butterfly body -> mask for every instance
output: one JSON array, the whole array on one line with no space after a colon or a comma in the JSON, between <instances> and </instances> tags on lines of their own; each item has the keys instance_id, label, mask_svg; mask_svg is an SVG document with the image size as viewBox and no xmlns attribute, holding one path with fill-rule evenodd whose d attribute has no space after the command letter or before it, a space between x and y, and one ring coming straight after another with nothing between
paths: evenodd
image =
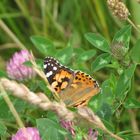
<instances>
[{"instance_id":1,"label":"butterfly body","mask_svg":"<svg viewBox=\"0 0 140 140\"><path fill-rule=\"evenodd\" d=\"M46 57L44 63L44 71L50 85L56 92L65 103L68 106L75 106L86 105L92 96L96 95L100 90L99 86L96 80L94 80L91 76L86 74L86 73L79 71L74 71L62 65L55 59L51 57Z\"/></svg>"}]
</instances>

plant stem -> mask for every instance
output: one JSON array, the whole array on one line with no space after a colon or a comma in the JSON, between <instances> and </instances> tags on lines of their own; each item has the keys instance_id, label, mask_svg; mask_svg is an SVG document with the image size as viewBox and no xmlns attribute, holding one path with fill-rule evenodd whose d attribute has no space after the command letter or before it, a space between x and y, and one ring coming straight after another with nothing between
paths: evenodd
<instances>
[{"instance_id":1,"label":"plant stem","mask_svg":"<svg viewBox=\"0 0 140 140\"><path fill-rule=\"evenodd\" d=\"M100 1L98 0L93 0L93 2L95 6L97 15L98 15L101 25L102 23L102 28L104 31L105 36L107 37L109 41L111 40L110 37L108 30L108 28L107 23L106 23L104 14L101 9L100 5Z\"/></svg>"},{"instance_id":2,"label":"plant stem","mask_svg":"<svg viewBox=\"0 0 140 140\"><path fill-rule=\"evenodd\" d=\"M133 110L128 110L129 115L130 117L132 129L135 133L139 133L139 130L136 119L136 116ZM139 140L140 138L140 136L136 136L136 140Z\"/></svg>"},{"instance_id":3,"label":"plant stem","mask_svg":"<svg viewBox=\"0 0 140 140\"><path fill-rule=\"evenodd\" d=\"M29 13L26 7L25 3L20 0L15 0L16 3L24 15L28 20L30 25L34 32L34 33L38 34L39 33L34 23L30 15L29 14Z\"/></svg>"},{"instance_id":4,"label":"plant stem","mask_svg":"<svg viewBox=\"0 0 140 140\"><path fill-rule=\"evenodd\" d=\"M139 32L140 32L139 28L128 18L127 20L134 28L135 29Z\"/></svg>"},{"instance_id":5,"label":"plant stem","mask_svg":"<svg viewBox=\"0 0 140 140\"><path fill-rule=\"evenodd\" d=\"M10 110L16 120L16 121L20 128L23 128L24 126L23 122L22 121L19 116L19 115L16 110L13 104L7 94L2 85L0 83L0 87L1 93L2 95Z\"/></svg>"},{"instance_id":6,"label":"plant stem","mask_svg":"<svg viewBox=\"0 0 140 140\"><path fill-rule=\"evenodd\" d=\"M42 18L43 28L43 32L45 36L47 33L46 19L46 7L45 9L46 5L46 0L41 0L41 10Z\"/></svg>"},{"instance_id":7,"label":"plant stem","mask_svg":"<svg viewBox=\"0 0 140 140\"><path fill-rule=\"evenodd\" d=\"M116 135L107 129L104 129L105 132L111 136L111 137L116 139L117 140L124 140L124 139Z\"/></svg>"},{"instance_id":8,"label":"plant stem","mask_svg":"<svg viewBox=\"0 0 140 140\"><path fill-rule=\"evenodd\" d=\"M0 21L0 26L12 39L19 47L21 49L26 49L26 48L15 35L7 26L1 19Z\"/></svg>"}]
</instances>

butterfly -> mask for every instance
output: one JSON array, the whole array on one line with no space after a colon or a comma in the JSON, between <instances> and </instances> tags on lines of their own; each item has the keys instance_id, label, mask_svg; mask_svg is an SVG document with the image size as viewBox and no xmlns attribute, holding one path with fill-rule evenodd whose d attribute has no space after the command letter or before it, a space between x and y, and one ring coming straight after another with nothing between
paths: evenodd
<instances>
[{"instance_id":1,"label":"butterfly","mask_svg":"<svg viewBox=\"0 0 140 140\"><path fill-rule=\"evenodd\" d=\"M50 57L46 57L44 61L44 72L47 79L49 83L51 88L55 90L55 91L63 102L68 106L72 106L74 107L87 105L88 102L91 98L93 96L100 92L100 89L98 84L96 80L95 80L89 75L83 72L79 71L75 71L65 66L64 66L55 59L56 58Z\"/></svg>"}]
</instances>

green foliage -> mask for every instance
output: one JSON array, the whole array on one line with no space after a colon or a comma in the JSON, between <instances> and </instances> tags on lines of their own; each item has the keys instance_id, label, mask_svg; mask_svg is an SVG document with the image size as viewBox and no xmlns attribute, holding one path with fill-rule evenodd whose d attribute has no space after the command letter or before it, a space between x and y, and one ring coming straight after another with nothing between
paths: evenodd
<instances>
[{"instance_id":1,"label":"green foliage","mask_svg":"<svg viewBox=\"0 0 140 140\"><path fill-rule=\"evenodd\" d=\"M129 45L131 34L131 26L129 25L125 26L121 29L121 30L116 33L113 39L113 42L122 42L125 46L125 48L129 49Z\"/></svg>"},{"instance_id":2,"label":"green foliage","mask_svg":"<svg viewBox=\"0 0 140 140\"><path fill-rule=\"evenodd\" d=\"M43 61L45 57L50 56L54 57L59 60L62 64L74 69L79 69L92 75L94 74L94 78L98 81L101 89L100 93L96 95L89 101L88 105L102 120L107 129L127 140L140 140L140 133L135 131L133 125L133 118L138 129L140 125L139 121L140 117L139 111L140 107L139 94L140 88L139 84L140 74L139 66L140 62L140 34L130 25L125 25L127 21L123 22L113 18L107 7L106 1L96 0L91 1L89 0L82 1L78 0L65 0L61 2L57 1L42 1L37 0L33 1L15 0L16 1L1 0L0 5L0 17L11 31L15 34L16 39L11 38L11 34L0 29L0 43L1 47L0 52L1 56L0 57L0 78L4 77L8 78L5 67L7 62L14 52L20 49L20 45L14 40L20 40L28 50L33 52L38 67L43 70ZM38 128L41 134L42 140L64 139L67 137L73 139L70 133L65 129L60 126L59 119L55 113L50 111L43 111L34 107L19 99L10 96L12 102L20 116L26 126L34 126ZM9 135L16 133L18 126L9 108L0 93L0 139L4 140L8 139ZM23 81L22 84L24 84L32 91L36 93L41 92L45 93L51 100L54 100L50 91L47 87L45 82L38 76L37 77L28 81ZM134 23L139 24L139 8L135 1L126 1L129 10L131 14L131 19ZM75 138L77 140L81 140L83 136L87 137L87 131L90 127L85 125L83 129L78 124L75 128L77 132ZM98 139L101 140L105 139L109 140L113 140L113 138L99 129L97 129L99 133ZM24 62L24 66L32 67L31 61ZM134 117L129 111L129 108L134 113ZM117 44L115 50L113 44Z\"/></svg>"},{"instance_id":3,"label":"green foliage","mask_svg":"<svg viewBox=\"0 0 140 140\"><path fill-rule=\"evenodd\" d=\"M138 64L140 63L140 53L139 55L140 49L140 39L138 40L137 40L136 44L134 46L131 50L131 55L130 55L133 61Z\"/></svg>"},{"instance_id":4,"label":"green foliage","mask_svg":"<svg viewBox=\"0 0 140 140\"><path fill-rule=\"evenodd\" d=\"M135 65L131 65L131 67L125 70L124 71L120 76L118 80L115 92L116 97L117 97L121 98L119 97L123 96L123 92L124 94L125 92L128 87L129 85L130 87L130 83L135 70L136 65L135 67Z\"/></svg>"},{"instance_id":5,"label":"green foliage","mask_svg":"<svg viewBox=\"0 0 140 140\"><path fill-rule=\"evenodd\" d=\"M96 51L92 49L90 50L82 52L84 53L79 54L77 60L76 59L77 63L84 62L88 60L89 60L96 55Z\"/></svg>"},{"instance_id":6,"label":"green foliage","mask_svg":"<svg viewBox=\"0 0 140 140\"><path fill-rule=\"evenodd\" d=\"M0 136L2 136L6 134L7 129L5 125L1 122L0 123Z\"/></svg>"},{"instance_id":7,"label":"green foliage","mask_svg":"<svg viewBox=\"0 0 140 140\"><path fill-rule=\"evenodd\" d=\"M11 113L11 112L8 107L4 100L3 99L2 97L0 100L0 109L1 107L0 112L0 117L1 119L5 119L9 121L13 121L13 119L14 119L12 114ZM25 110L26 109L29 107L28 103L27 105L25 101L20 100L16 98L11 97L11 99L16 109L19 113L23 113Z\"/></svg>"},{"instance_id":8,"label":"green foliage","mask_svg":"<svg viewBox=\"0 0 140 140\"><path fill-rule=\"evenodd\" d=\"M0 77L7 77L7 76L6 72L5 72L1 70L0 73Z\"/></svg>"},{"instance_id":9,"label":"green foliage","mask_svg":"<svg viewBox=\"0 0 140 140\"><path fill-rule=\"evenodd\" d=\"M32 63L29 61L27 61L23 63L24 65L28 67L32 67Z\"/></svg>"},{"instance_id":10,"label":"green foliage","mask_svg":"<svg viewBox=\"0 0 140 140\"><path fill-rule=\"evenodd\" d=\"M110 50L108 43L105 39L105 38L100 35L99 35L92 33L87 33L86 35L85 33L85 38L93 45L95 45L93 46L105 52L108 52L109 54Z\"/></svg>"},{"instance_id":11,"label":"green foliage","mask_svg":"<svg viewBox=\"0 0 140 140\"><path fill-rule=\"evenodd\" d=\"M100 55L96 58L96 60L92 62L91 67L92 71L95 71L93 72L100 70L100 69L105 67L111 62L111 58L110 54L106 53L104 53Z\"/></svg>"},{"instance_id":12,"label":"green foliage","mask_svg":"<svg viewBox=\"0 0 140 140\"><path fill-rule=\"evenodd\" d=\"M136 108L140 108L140 102L133 98L129 98L125 103L125 108L130 109Z\"/></svg>"},{"instance_id":13,"label":"green foliage","mask_svg":"<svg viewBox=\"0 0 140 140\"><path fill-rule=\"evenodd\" d=\"M49 40L43 37L36 36L32 36L31 39L31 40L35 46L38 51L45 56L48 55L54 56L55 48L52 42Z\"/></svg>"},{"instance_id":14,"label":"green foliage","mask_svg":"<svg viewBox=\"0 0 140 140\"><path fill-rule=\"evenodd\" d=\"M71 138L69 134L64 128L60 127L60 125L56 122L52 120L45 118L42 119L37 119L37 128L38 128L41 135L42 140L50 139L51 140L55 138L57 140L65 140L65 136L67 136L70 140Z\"/></svg>"},{"instance_id":15,"label":"green foliage","mask_svg":"<svg viewBox=\"0 0 140 140\"><path fill-rule=\"evenodd\" d=\"M72 56L73 48L70 46L68 46L64 48L57 52L55 56L57 56L55 57L59 59L61 63L66 64L68 64L69 63Z\"/></svg>"},{"instance_id":16,"label":"green foliage","mask_svg":"<svg viewBox=\"0 0 140 140\"><path fill-rule=\"evenodd\" d=\"M114 57L110 51L106 51L106 49L104 50L97 46L101 46L97 43L98 44L94 43L95 47L103 51L109 52L107 53L103 53L98 56L92 63L91 65L92 71L97 71L104 68L105 67L115 68L116 72L120 75L117 78L116 75L111 75L107 80L102 83L101 89L101 93L92 98L92 99L89 103L89 105L93 110L95 112L104 120L104 123L109 130L113 130L112 121L111 116L115 113L113 112L120 111L121 114L121 105L124 104L125 109L134 108L139 108L139 102L134 99L128 98L129 99L125 102L127 95L129 98L128 93L130 92L132 79L133 76L136 68L136 64L138 63L139 57L138 55L135 56L136 53L134 48L133 47L130 54L129 51L129 44L131 32L131 26L125 26L125 27L115 34L113 41L114 42L120 42L125 45L121 46L124 48L118 48L126 50L122 52L126 55L123 58L123 60L118 60ZM90 37L90 42L96 42L96 38L98 43L98 39L95 34L94 36ZM138 50L139 43L138 41L135 46ZM138 62L135 64L131 63L131 57L132 58L134 62ZM128 139L131 137L127 135L123 137ZM107 42L102 37L103 42ZM123 65L127 63L129 65ZM102 46L105 48L107 47Z\"/></svg>"}]
</instances>

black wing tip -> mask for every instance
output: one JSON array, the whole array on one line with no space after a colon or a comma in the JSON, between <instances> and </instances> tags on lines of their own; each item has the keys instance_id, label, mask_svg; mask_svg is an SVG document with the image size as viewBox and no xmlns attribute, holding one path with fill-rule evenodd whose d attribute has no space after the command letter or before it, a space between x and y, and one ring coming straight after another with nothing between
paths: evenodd
<instances>
[{"instance_id":1,"label":"black wing tip","mask_svg":"<svg viewBox=\"0 0 140 140\"><path fill-rule=\"evenodd\" d=\"M49 61L53 61L57 63L59 63L58 60L53 57L49 56L47 56L46 58L45 56L44 63L45 63Z\"/></svg>"},{"instance_id":2,"label":"black wing tip","mask_svg":"<svg viewBox=\"0 0 140 140\"><path fill-rule=\"evenodd\" d=\"M54 57L48 56L47 57L46 56L44 60L50 59L55 60L56 60Z\"/></svg>"}]
</instances>

